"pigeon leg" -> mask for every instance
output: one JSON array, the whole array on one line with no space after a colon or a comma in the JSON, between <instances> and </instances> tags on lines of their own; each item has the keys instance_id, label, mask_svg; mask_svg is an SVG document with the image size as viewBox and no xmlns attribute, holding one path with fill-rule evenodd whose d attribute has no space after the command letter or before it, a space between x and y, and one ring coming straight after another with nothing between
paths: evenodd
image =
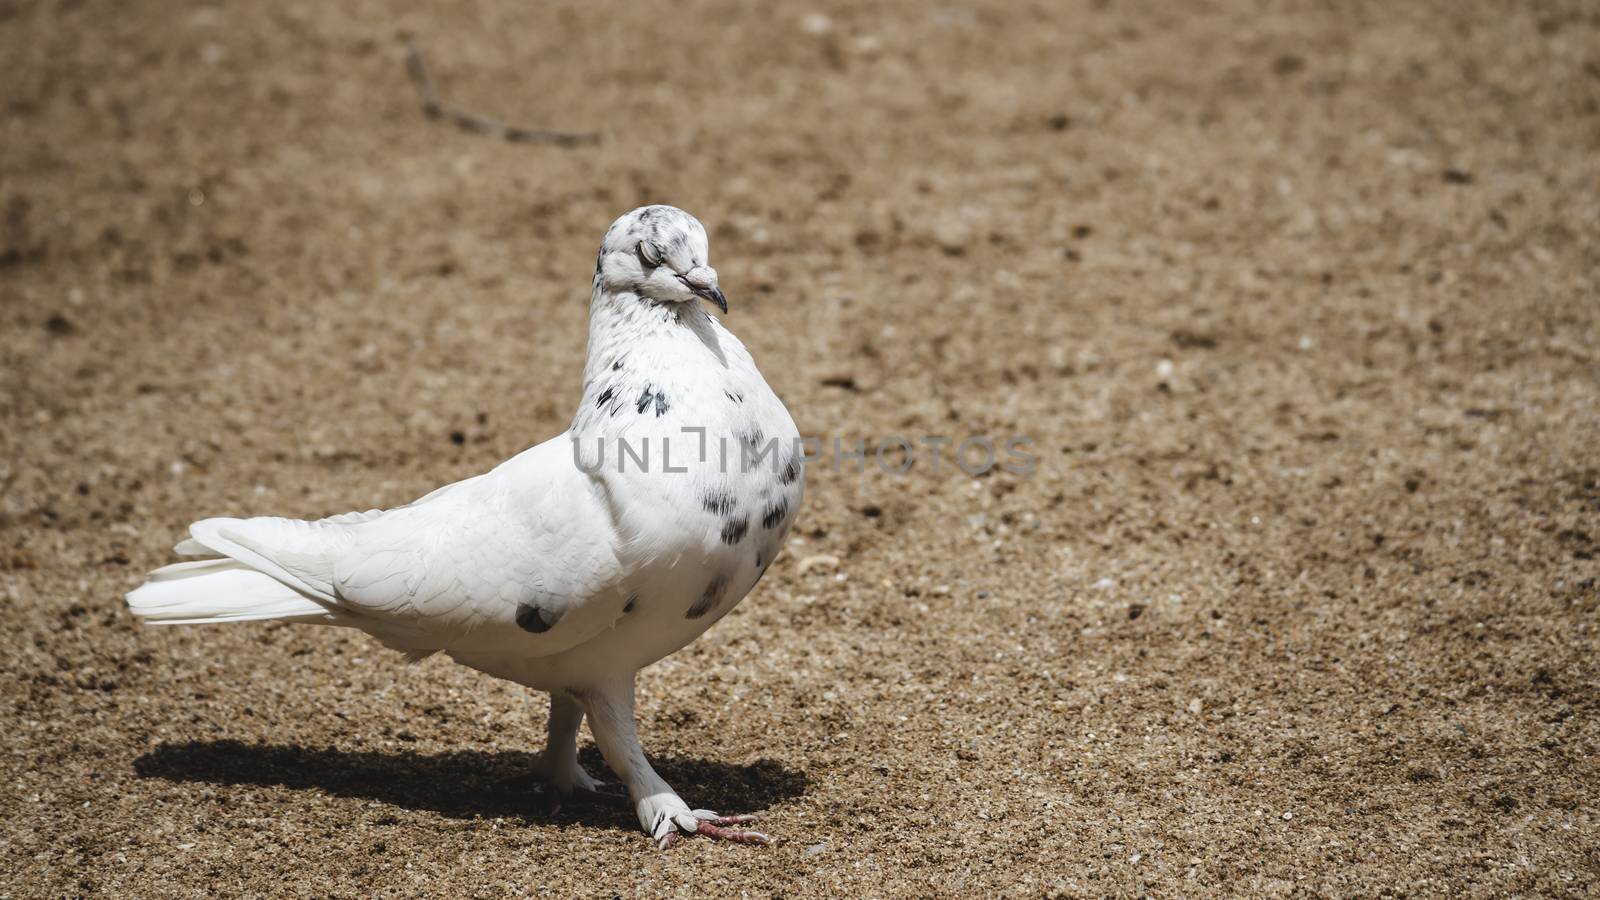
<instances>
[{"instance_id":1,"label":"pigeon leg","mask_svg":"<svg viewBox=\"0 0 1600 900\"><path fill-rule=\"evenodd\" d=\"M680 833L739 843L768 844L771 840L763 833L728 827L749 824L753 816L722 817L712 811L691 809L651 767L638 740L634 716L634 677L630 675L582 694L591 729L608 764L625 783L641 824L660 849L667 849L679 839Z\"/></svg>"},{"instance_id":2,"label":"pigeon leg","mask_svg":"<svg viewBox=\"0 0 1600 900\"><path fill-rule=\"evenodd\" d=\"M577 700L565 692L553 692L551 696L548 742L538 762L539 773L554 786L559 795L566 796L575 792L601 798L620 799L623 795L620 786L602 783L593 778L578 762L576 741L578 732L584 717L584 710Z\"/></svg>"}]
</instances>

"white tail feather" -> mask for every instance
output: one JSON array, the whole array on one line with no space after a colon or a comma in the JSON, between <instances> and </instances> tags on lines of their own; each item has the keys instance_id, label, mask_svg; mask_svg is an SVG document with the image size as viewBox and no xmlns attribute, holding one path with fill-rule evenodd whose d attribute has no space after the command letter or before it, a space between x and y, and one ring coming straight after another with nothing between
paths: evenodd
<instances>
[{"instance_id":1,"label":"white tail feather","mask_svg":"<svg viewBox=\"0 0 1600 900\"><path fill-rule=\"evenodd\" d=\"M315 522L270 517L206 519L191 525L191 536L177 545L179 555L214 557L174 563L153 571L146 582L126 596L131 611L152 624L193 624L271 620L327 624L362 628L387 646L405 653L410 662L419 662L439 649L432 638L416 629L350 614L341 609L332 589L333 561L340 547L352 540L345 528L376 518L382 513L376 510L337 516Z\"/></svg>"},{"instance_id":2,"label":"white tail feather","mask_svg":"<svg viewBox=\"0 0 1600 900\"><path fill-rule=\"evenodd\" d=\"M335 604L332 561L339 544L350 538L342 526L275 517L257 517L246 519L220 517L202 520L191 524L191 539L214 552L234 559L285 584L296 591Z\"/></svg>"},{"instance_id":3,"label":"white tail feather","mask_svg":"<svg viewBox=\"0 0 1600 900\"><path fill-rule=\"evenodd\" d=\"M198 541L192 538L185 538L174 547L174 551L177 555L186 556L213 556L215 552Z\"/></svg>"},{"instance_id":4,"label":"white tail feather","mask_svg":"<svg viewBox=\"0 0 1600 900\"><path fill-rule=\"evenodd\" d=\"M281 620L331 622L336 618L328 608L267 575L233 559L213 559L177 563L155 570L145 584L129 593L126 598L132 612L154 624L191 624L261 620Z\"/></svg>"}]
</instances>

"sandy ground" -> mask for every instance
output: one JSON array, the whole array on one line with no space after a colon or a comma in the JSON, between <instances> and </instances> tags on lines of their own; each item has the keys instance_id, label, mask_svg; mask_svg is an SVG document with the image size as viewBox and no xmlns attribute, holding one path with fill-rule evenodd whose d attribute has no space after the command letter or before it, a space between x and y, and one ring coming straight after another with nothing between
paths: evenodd
<instances>
[{"instance_id":1,"label":"sandy ground","mask_svg":"<svg viewBox=\"0 0 1600 900\"><path fill-rule=\"evenodd\" d=\"M205 5L0 2L0 400L3 896L1048 894L1580 894L1600 891L1600 586L1600 11L1587 2L875 4L565 3ZM642 678L642 733L665 776L694 804L761 814L779 844L764 850L694 841L660 855L623 810L550 801L526 770L547 714L543 697L435 659L412 669L357 633L277 625L151 630L134 623L120 601L193 519L214 513L316 515L405 501L561 431L577 398L594 246L616 214L659 200L705 220L737 330L809 435L1029 438L1038 470L973 477L922 458L906 476L814 463L796 540L738 612ZM414 35L448 98L506 121L600 132L598 147L512 145L423 118L404 74L402 39Z\"/></svg>"}]
</instances>

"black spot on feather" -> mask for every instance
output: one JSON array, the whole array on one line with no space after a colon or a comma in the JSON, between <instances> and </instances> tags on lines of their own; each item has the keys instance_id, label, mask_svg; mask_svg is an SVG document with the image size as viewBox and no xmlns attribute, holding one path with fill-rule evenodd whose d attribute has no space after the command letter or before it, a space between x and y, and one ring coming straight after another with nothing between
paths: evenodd
<instances>
[{"instance_id":1,"label":"black spot on feather","mask_svg":"<svg viewBox=\"0 0 1600 900\"><path fill-rule=\"evenodd\" d=\"M748 531L749 523L748 517L741 517L737 519L729 519L725 522L721 532L721 538L724 543L730 545L736 544L742 540Z\"/></svg>"},{"instance_id":2,"label":"black spot on feather","mask_svg":"<svg viewBox=\"0 0 1600 900\"><path fill-rule=\"evenodd\" d=\"M595 404L597 408L603 408L606 404L612 400L615 391L614 387L608 387L597 399Z\"/></svg>"},{"instance_id":3,"label":"black spot on feather","mask_svg":"<svg viewBox=\"0 0 1600 900\"><path fill-rule=\"evenodd\" d=\"M734 436L736 440L740 441L752 452L758 451L765 436L763 431L757 426L752 425L748 431L740 432L736 432Z\"/></svg>"},{"instance_id":4,"label":"black spot on feather","mask_svg":"<svg viewBox=\"0 0 1600 900\"><path fill-rule=\"evenodd\" d=\"M724 576L718 574L707 586L702 596L686 613L686 618L693 619L703 616L718 604L721 600L726 587L726 580Z\"/></svg>"},{"instance_id":5,"label":"black spot on feather","mask_svg":"<svg viewBox=\"0 0 1600 900\"><path fill-rule=\"evenodd\" d=\"M670 407L669 402L664 393L651 391L651 386L647 386L636 402L637 412L642 415L653 406L657 417L667 412Z\"/></svg>"},{"instance_id":6,"label":"black spot on feather","mask_svg":"<svg viewBox=\"0 0 1600 900\"><path fill-rule=\"evenodd\" d=\"M516 623L519 627L528 632L538 634L548 632L553 626L554 622L546 622L538 607L528 604L519 604L516 616Z\"/></svg>"},{"instance_id":7,"label":"black spot on feather","mask_svg":"<svg viewBox=\"0 0 1600 900\"><path fill-rule=\"evenodd\" d=\"M731 493L724 491L708 491L702 498L702 505L706 512L722 517L729 516L736 507L736 501Z\"/></svg>"},{"instance_id":8,"label":"black spot on feather","mask_svg":"<svg viewBox=\"0 0 1600 900\"><path fill-rule=\"evenodd\" d=\"M788 511L786 498L782 498L777 503L768 505L763 515L762 524L764 529L771 529L777 526L786 516Z\"/></svg>"},{"instance_id":9,"label":"black spot on feather","mask_svg":"<svg viewBox=\"0 0 1600 900\"><path fill-rule=\"evenodd\" d=\"M799 476L802 464L799 456L791 456L785 465L780 476L780 480L782 484L787 485L792 484Z\"/></svg>"}]
</instances>

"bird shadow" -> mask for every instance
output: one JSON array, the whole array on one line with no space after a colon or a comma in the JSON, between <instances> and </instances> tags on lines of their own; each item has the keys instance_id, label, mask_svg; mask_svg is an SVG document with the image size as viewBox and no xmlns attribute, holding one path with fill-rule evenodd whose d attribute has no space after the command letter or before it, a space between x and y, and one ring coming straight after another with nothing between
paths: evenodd
<instances>
[{"instance_id":1,"label":"bird shadow","mask_svg":"<svg viewBox=\"0 0 1600 900\"><path fill-rule=\"evenodd\" d=\"M220 740L163 744L133 760L138 776L180 782L319 790L335 796L370 799L409 810L430 811L455 819L515 818L523 821L637 829L637 817L627 802L595 800L561 802L535 772L536 754L513 751L460 751L432 754L404 751L350 751ZM805 793L811 781L804 773L765 758L744 766L695 758L671 757L651 760L658 772L693 805L728 814L755 812ZM592 746L579 755L587 769L599 777L611 776Z\"/></svg>"}]
</instances>

